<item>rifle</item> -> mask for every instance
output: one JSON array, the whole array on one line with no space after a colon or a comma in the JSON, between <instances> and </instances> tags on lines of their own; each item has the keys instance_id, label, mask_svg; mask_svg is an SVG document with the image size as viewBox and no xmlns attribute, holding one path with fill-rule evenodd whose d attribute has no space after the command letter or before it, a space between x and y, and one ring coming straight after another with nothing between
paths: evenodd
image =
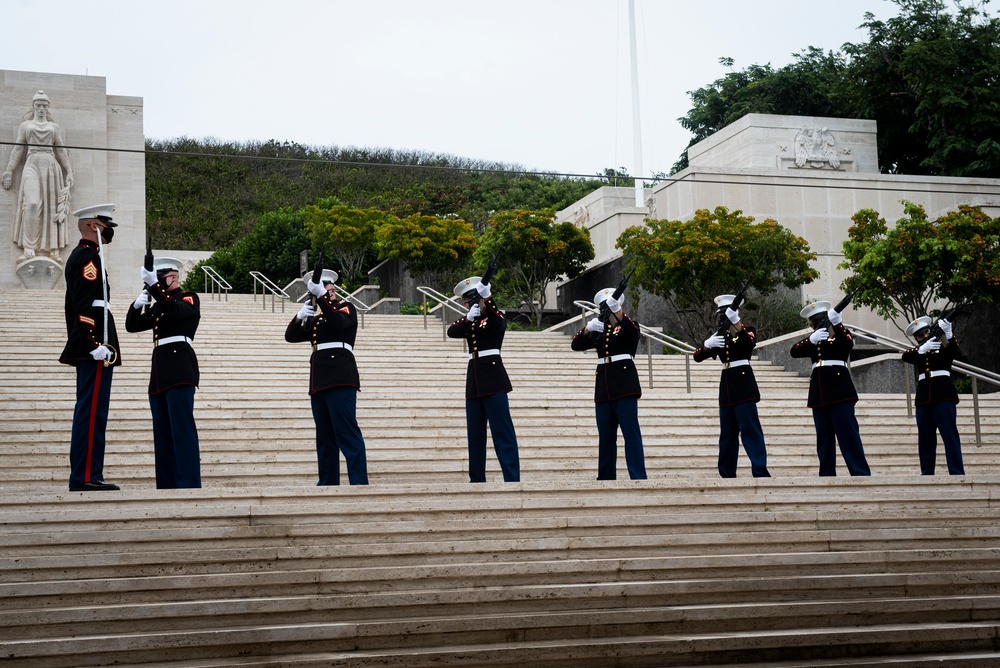
<instances>
[{"instance_id":1,"label":"rifle","mask_svg":"<svg viewBox=\"0 0 1000 668\"><path fill-rule=\"evenodd\" d=\"M489 285L497 269L497 262L502 249L498 249L491 259L486 271L480 280L480 284L485 285ZM474 287L463 293L463 299L477 299L478 301L479 295L478 290Z\"/></svg>"},{"instance_id":2,"label":"rifle","mask_svg":"<svg viewBox=\"0 0 1000 668\"><path fill-rule=\"evenodd\" d=\"M623 277L619 284L612 294L612 298L617 301L621 298L629 283L631 277L635 270L633 267L633 270ZM600 305L600 312L599 317L602 322L607 323L611 315L610 307L607 304L608 300L603 300Z\"/></svg>"},{"instance_id":3,"label":"rifle","mask_svg":"<svg viewBox=\"0 0 1000 668\"><path fill-rule=\"evenodd\" d=\"M734 300L727 308L735 311L738 310L744 299L746 290L749 288L753 278L752 276L745 281L736 294ZM716 334L722 336L727 332L732 323L724 312L719 313L718 322L718 326Z\"/></svg>"},{"instance_id":4,"label":"rifle","mask_svg":"<svg viewBox=\"0 0 1000 668\"><path fill-rule=\"evenodd\" d=\"M930 337L935 338L944 336L944 333L941 328L940 323L941 320L946 320L950 322L959 312L964 307L961 303L947 314L936 319L934 323L930 328L929 333Z\"/></svg>"},{"instance_id":5,"label":"rifle","mask_svg":"<svg viewBox=\"0 0 1000 668\"><path fill-rule=\"evenodd\" d=\"M854 295L860 288L855 288L848 292L843 299L839 302L831 309L841 314L845 308L849 305ZM828 313L823 315L820 319L819 325L816 329L823 328L832 328L833 325L830 323Z\"/></svg>"},{"instance_id":6,"label":"rifle","mask_svg":"<svg viewBox=\"0 0 1000 668\"><path fill-rule=\"evenodd\" d=\"M154 267L154 259L151 247L151 239L148 235L147 238L146 253L144 259L144 268L148 271L153 271ZM150 305L143 306L143 314L148 314L150 309ZM147 293L150 286L144 286Z\"/></svg>"},{"instance_id":7,"label":"rifle","mask_svg":"<svg viewBox=\"0 0 1000 668\"><path fill-rule=\"evenodd\" d=\"M323 260L323 253L321 249L318 255L311 277L311 282L319 284L322 278ZM309 322L312 318L300 322L302 329L308 329L310 324ZM311 297L311 304L314 310L317 308L317 298L310 293Z\"/></svg>"}]
</instances>

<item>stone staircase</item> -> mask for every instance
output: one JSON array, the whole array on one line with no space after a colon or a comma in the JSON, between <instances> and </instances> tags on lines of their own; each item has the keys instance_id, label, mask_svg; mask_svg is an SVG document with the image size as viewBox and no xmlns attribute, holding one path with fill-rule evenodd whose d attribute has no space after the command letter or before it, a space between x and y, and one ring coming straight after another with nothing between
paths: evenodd
<instances>
[{"instance_id":1,"label":"stone staircase","mask_svg":"<svg viewBox=\"0 0 1000 668\"><path fill-rule=\"evenodd\" d=\"M1000 512L994 497L1000 495L1000 400L982 398L983 445L976 448L969 403L958 407L968 476L921 478L916 458L916 432L900 395L864 395L857 411L873 477L818 479L811 416L804 404L808 381L761 362L754 365L764 398L760 405L773 479L753 480L741 454L740 479L723 481L716 476L718 364L692 365L692 394L686 394L682 356L654 358L654 387L645 389L639 408L650 480L597 482L592 357L572 352L563 335L509 332L503 354L515 388L510 400L520 448L522 483L504 484L491 454L486 485L466 483L463 343L442 338L440 323L415 316L368 316L356 350L362 382L357 415L367 443L371 486L315 488L314 430L306 392L308 346L283 343L283 330L293 312L274 313L240 294L223 303L206 299L196 344L203 376L196 398L204 487L198 490L155 490L147 400L149 334L121 336L125 365L115 371L105 475L125 488L110 494L69 493L65 484L75 375L55 361L64 341L61 294L0 293L0 331L8 343L0 359L0 651L4 666L394 666L941 665L1000 665ZM646 387L645 358L637 360Z\"/></svg>"}]
</instances>

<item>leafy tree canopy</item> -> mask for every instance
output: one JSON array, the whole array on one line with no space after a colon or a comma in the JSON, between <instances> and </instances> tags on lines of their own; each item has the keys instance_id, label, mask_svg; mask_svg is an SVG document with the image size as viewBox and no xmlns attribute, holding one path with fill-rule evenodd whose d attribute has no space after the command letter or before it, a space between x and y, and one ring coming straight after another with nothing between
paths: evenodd
<instances>
[{"instance_id":1,"label":"leafy tree canopy","mask_svg":"<svg viewBox=\"0 0 1000 668\"><path fill-rule=\"evenodd\" d=\"M863 209L852 217L854 223L843 246L846 260L839 266L853 271L850 286L859 289L854 298L855 303L870 307L885 319L896 319L901 313L908 321L931 312L932 305L943 300L945 304L941 311L947 311L959 304L991 302L1000 295L1000 219L992 219L978 208L963 205L933 221L929 220L923 207L904 201L904 214L891 230L875 210Z\"/></svg>"},{"instance_id":2,"label":"leafy tree canopy","mask_svg":"<svg viewBox=\"0 0 1000 668\"><path fill-rule=\"evenodd\" d=\"M323 263L331 266L329 259L335 258L340 272L342 281L352 286L360 284L365 277L365 267L371 263L366 260L375 254L374 243L375 231L393 217L382 210L371 208L358 209L341 203L333 198L303 207L302 214L313 246L322 250L328 260Z\"/></svg>"},{"instance_id":3,"label":"leafy tree canopy","mask_svg":"<svg viewBox=\"0 0 1000 668\"><path fill-rule=\"evenodd\" d=\"M629 227L619 236L616 245L624 254L626 271L633 272L632 284L661 297L672 304L682 319L685 333L697 341L716 324L716 309L712 301L716 295L734 292L749 279L751 287L760 295L771 294L780 284L792 289L815 280L819 274L809 263L817 257L809 249L808 243L771 219L754 224L754 218L720 206L713 211L697 210L693 218L687 221L647 220L646 225Z\"/></svg>"},{"instance_id":4,"label":"leafy tree canopy","mask_svg":"<svg viewBox=\"0 0 1000 668\"><path fill-rule=\"evenodd\" d=\"M753 65L741 71L733 71L706 87L690 92L692 107L680 123L694 133L689 147L748 113L828 116L877 120L878 126L878 151L881 171L889 173L1000 177L1000 100L995 92L1000 79L1000 18L990 16L984 8L988 0L949 3L944 0L893 0L900 12L897 17L880 22L867 12L861 25L870 34L867 42L843 45L841 52L827 52L810 46L796 56L792 64L776 70L769 65ZM675 171L687 166L686 150L674 167ZM734 61L725 57L720 62L731 67ZM947 12L948 4L954 4L955 13Z\"/></svg>"},{"instance_id":5,"label":"leafy tree canopy","mask_svg":"<svg viewBox=\"0 0 1000 668\"><path fill-rule=\"evenodd\" d=\"M550 283L563 276L572 279L579 275L594 256L594 249L587 229L578 227L570 222L554 223L555 211L551 209L539 210L517 210L497 212L489 221L487 230L480 239L480 244L474 255L474 263L485 268L498 250L498 274L501 269L505 292L527 305L535 320L537 327L541 325L542 313L546 303L546 288Z\"/></svg>"},{"instance_id":6,"label":"leafy tree canopy","mask_svg":"<svg viewBox=\"0 0 1000 668\"><path fill-rule=\"evenodd\" d=\"M437 283L452 278L455 272L467 267L477 246L477 242L471 225L460 218L431 216L417 213L400 219L394 218L385 221L376 231L376 243L380 259L397 259L404 266L410 275L419 281Z\"/></svg>"}]
</instances>

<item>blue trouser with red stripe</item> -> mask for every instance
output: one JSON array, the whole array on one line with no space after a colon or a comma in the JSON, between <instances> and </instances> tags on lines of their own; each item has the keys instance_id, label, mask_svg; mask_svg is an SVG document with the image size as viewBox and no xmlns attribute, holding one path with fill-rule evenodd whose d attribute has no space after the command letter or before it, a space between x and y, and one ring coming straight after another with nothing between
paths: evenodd
<instances>
[{"instance_id":1,"label":"blue trouser with red stripe","mask_svg":"<svg viewBox=\"0 0 1000 668\"><path fill-rule=\"evenodd\" d=\"M111 388L114 367L95 361L82 361L76 365L76 402L73 419L70 452L70 461L71 471L68 486L73 487L89 482L103 480L103 469L105 449L105 432L108 418Z\"/></svg>"}]
</instances>

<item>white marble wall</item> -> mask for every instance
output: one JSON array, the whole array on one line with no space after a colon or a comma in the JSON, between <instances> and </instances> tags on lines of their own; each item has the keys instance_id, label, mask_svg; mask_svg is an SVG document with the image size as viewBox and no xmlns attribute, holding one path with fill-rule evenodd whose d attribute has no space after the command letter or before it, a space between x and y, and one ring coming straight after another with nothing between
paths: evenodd
<instances>
[{"instance_id":1,"label":"white marble wall","mask_svg":"<svg viewBox=\"0 0 1000 668\"><path fill-rule=\"evenodd\" d=\"M572 220L583 204L591 214L586 221L596 247L596 266L620 255L613 242L628 225L641 224L644 217L687 221L696 210L724 206L762 220L770 218L807 240L818 257L814 265L821 274L820 279L802 288L802 303L822 299L837 302L842 296L839 286L848 273L836 267L843 261L842 248L855 211L873 207L891 224L903 214L902 199L921 204L934 217L965 203L981 206L991 215L1000 215L1000 179L981 179L885 175L878 173L874 121L773 116L750 114L691 148L689 167L652 189L651 213L618 205L626 196L604 187L560 212L558 220ZM827 128L835 137L841 166L835 167L828 162L810 161L800 167L795 160L796 137L803 128ZM899 330L866 309L860 309L848 320L895 338L902 338Z\"/></svg>"},{"instance_id":2,"label":"white marble wall","mask_svg":"<svg viewBox=\"0 0 1000 668\"><path fill-rule=\"evenodd\" d=\"M113 219L119 223L114 242L106 248L113 303L125 303L140 286L138 273L145 251L145 197L143 111L143 98L108 95L105 78L99 77L0 70L0 140L10 143L0 146L0 170L6 169L21 120L31 107L33 95L43 89L50 100L50 111L54 121L60 126L74 174L70 210L113 201L118 207ZM15 169L15 184L8 190L0 189L0 288L23 289L22 281L15 273L15 264L21 250L12 242L12 223L24 161ZM76 218L69 219L69 245L62 254L64 259L77 243ZM53 289L62 291L66 284L60 279ZM114 152L107 149L122 149L135 152Z\"/></svg>"}]
</instances>

